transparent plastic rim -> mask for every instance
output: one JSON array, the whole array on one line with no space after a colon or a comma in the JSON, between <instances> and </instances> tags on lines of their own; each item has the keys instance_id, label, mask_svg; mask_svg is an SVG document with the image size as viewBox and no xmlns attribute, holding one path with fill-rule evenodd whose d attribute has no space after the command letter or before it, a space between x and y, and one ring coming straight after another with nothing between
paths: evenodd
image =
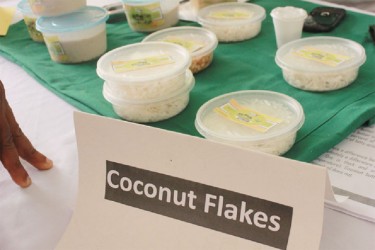
<instances>
[{"instance_id":1,"label":"transparent plastic rim","mask_svg":"<svg viewBox=\"0 0 375 250\"><path fill-rule=\"evenodd\" d=\"M293 132L297 132L301 128L304 123L305 118L303 109L300 103L293 98L284 94L276 92L264 90L244 90L242 91L232 92L214 98L208 101L201 106L198 111L196 115L195 126L199 133L205 137L208 135L212 137L218 138L229 141L234 141L243 142L250 141L254 142L257 141L261 141L273 138ZM264 135L253 136L249 136L233 137L224 135L207 129L204 123L201 119L202 115L211 104L221 99L228 99L228 97L234 95L239 95L237 94L245 95L250 94L255 96L259 94L266 94L270 96L277 96L281 99L285 100L285 102L290 103L297 115L295 120L288 126L280 130Z\"/></svg>"},{"instance_id":2,"label":"transparent plastic rim","mask_svg":"<svg viewBox=\"0 0 375 250\"><path fill-rule=\"evenodd\" d=\"M348 39L336 37L331 37L319 36L317 37L302 38L285 44L278 49L276 53L275 60L276 63L280 68L288 70L292 70L311 73L328 73L341 71L347 69L354 68L358 68L364 64L366 60L366 54L365 50L362 45L354 41ZM285 63L280 57L284 55L294 47L299 44L311 41L313 42L318 40L322 40L331 41L332 43L343 44L345 43L356 49L353 50L359 51L358 55L359 55L358 59L347 65L336 68L338 69L333 69L328 67L317 70L312 70L308 68L304 67L296 67L292 65Z\"/></svg>"}]
</instances>

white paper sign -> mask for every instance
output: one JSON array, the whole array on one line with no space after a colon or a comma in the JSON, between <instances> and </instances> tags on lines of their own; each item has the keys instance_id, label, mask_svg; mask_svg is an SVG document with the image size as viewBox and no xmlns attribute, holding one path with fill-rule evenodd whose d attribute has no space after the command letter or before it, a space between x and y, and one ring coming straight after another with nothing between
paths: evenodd
<instances>
[{"instance_id":1,"label":"white paper sign","mask_svg":"<svg viewBox=\"0 0 375 250\"><path fill-rule=\"evenodd\" d=\"M79 157L79 193L76 207L71 223L56 249L154 249L288 249L318 249L322 230L324 202L326 189L330 190L326 169L321 167L266 154L254 152L208 141L200 138L172 132L138 124L76 112L75 120Z\"/></svg>"}]
</instances>

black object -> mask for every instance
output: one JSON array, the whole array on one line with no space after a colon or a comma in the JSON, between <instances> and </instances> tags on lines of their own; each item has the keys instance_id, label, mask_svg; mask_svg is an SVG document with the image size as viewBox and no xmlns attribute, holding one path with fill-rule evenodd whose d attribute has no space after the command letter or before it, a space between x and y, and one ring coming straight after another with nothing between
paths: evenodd
<instances>
[{"instance_id":1,"label":"black object","mask_svg":"<svg viewBox=\"0 0 375 250\"><path fill-rule=\"evenodd\" d=\"M327 32L331 31L340 24L340 23L344 18L346 15L346 10L341 8L329 7L315 7L309 14L304 23L303 31L310 32Z\"/></svg>"},{"instance_id":2,"label":"black object","mask_svg":"<svg viewBox=\"0 0 375 250\"><path fill-rule=\"evenodd\" d=\"M375 25L370 25L369 28L369 32L373 42L375 43Z\"/></svg>"}]
</instances>

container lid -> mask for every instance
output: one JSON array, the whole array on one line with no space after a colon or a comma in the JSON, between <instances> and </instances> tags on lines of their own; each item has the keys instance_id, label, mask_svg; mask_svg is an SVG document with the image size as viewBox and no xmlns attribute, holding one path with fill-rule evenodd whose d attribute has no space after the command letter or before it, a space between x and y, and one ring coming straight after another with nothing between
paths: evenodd
<instances>
[{"instance_id":1,"label":"container lid","mask_svg":"<svg viewBox=\"0 0 375 250\"><path fill-rule=\"evenodd\" d=\"M17 5L17 9L23 14L33 14L32 10L28 2L28 0L24 0L20 1Z\"/></svg>"},{"instance_id":2,"label":"container lid","mask_svg":"<svg viewBox=\"0 0 375 250\"><path fill-rule=\"evenodd\" d=\"M218 40L215 34L211 31L207 29L200 27L186 26L181 27L174 27L160 30L149 35L143 39L143 42L158 41L175 43L180 45L187 49L191 53L192 57L203 55L211 52L216 48L218 44Z\"/></svg>"},{"instance_id":3,"label":"container lid","mask_svg":"<svg viewBox=\"0 0 375 250\"><path fill-rule=\"evenodd\" d=\"M291 6L286 6L284 7L277 7L272 10L270 14L273 17L271 18L279 19L285 21L295 21L299 20L304 19L307 17L307 13L304 9Z\"/></svg>"},{"instance_id":4,"label":"container lid","mask_svg":"<svg viewBox=\"0 0 375 250\"><path fill-rule=\"evenodd\" d=\"M145 43L136 43L117 48L104 54L97 62L97 74L103 79L107 81L113 81L126 84L128 83L133 84L161 79L167 77L173 77L184 72L190 67L191 61L190 53L183 47L175 44L164 42L149 42Z\"/></svg>"},{"instance_id":5,"label":"container lid","mask_svg":"<svg viewBox=\"0 0 375 250\"><path fill-rule=\"evenodd\" d=\"M195 84L195 79L191 71L187 69L186 74L185 82L183 87L167 95L160 97L152 99L142 100L131 100L123 98L116 96L116 93L112 91L111 90L106 82L104 82L103 87L103 95L106 100L114 105L119 106L130 104L138 104L138 105L154 103L162 101L165 101L178 96L184 93L186 93L190 92L193 88Z\"/></svg>"},{"instance_id":6,"label":"container lid","mask_svg":"<svg viewBox=\"0 0 375 250\"><path fill-rule=\"evenodd\" d=\"M321 73L328 72L337 71L349 68L356 68L362 65L366 60L365 49L358 43L344 38L324 36L320 36L316 37L312 37L299 39L285 44L277 50L275 60L278 66L284 69L294 70L308 72L317 72Z\"/></svg>"},{"instance_id":7,"label":"container lid","mask_svg":"<svg viewBox=\"0 0 375 250\"><path fill-rule=\"evenodd\" d=\"M93 27L106 21L109 17L107 12L104 8L93 6L85 6L85 7L65 15L46 17L41 17L37 19L36 26L37 30L43 33L57 33L70 32L87 29Z\"/></svg>"},{"instance_id":8,"label":"container lid","mask_svg":"<svg viewBox=\"0 0 375 250\"><path fill-rule=\"evenodd\" d=\"M238 25L258 22L263 21L266 17L266 13L264 8L260 6L255 4L248 3L228 2L230 3L222 3L210 5L199 10L197 17L198 22L203 25L203 24L210 25Z\"/></svg>"},{"instance_id":9,"label":"container lid","mask_svg":"<svg viewBox=\"0 0 375 250\"><path fill-rule=\"evenodd\" d=\"M221 139L233 141L258 141L285 135L292 132L296 132L304 123L304 114L302 106L294 99L284 94L272 91L254 90L244 90L230 93L211 99L200 107L196 116L195 125L199 133L205 137Z\"/></svg>"}]
</instances>

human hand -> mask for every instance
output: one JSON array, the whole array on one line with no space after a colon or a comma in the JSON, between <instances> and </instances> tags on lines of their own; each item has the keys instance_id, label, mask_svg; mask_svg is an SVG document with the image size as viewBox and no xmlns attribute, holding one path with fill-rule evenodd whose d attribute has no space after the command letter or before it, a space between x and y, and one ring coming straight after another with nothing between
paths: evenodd
<instances>
[{"instance_id":1,"label":"human hand","mask_svg":"<svg viewBox=\"0 0 375 250\"><path fill-rule=\"evenodd\" d=\"M52 161L35 149L27 137L23 133L18 124L6 99L4 87L0 79L0 160L3 166L6 168L14 182L20 186L25 188L31 185L31 180L23 165L20 163L20 157L27 161L36 168L40 170L45 170L50 169L53 165Z\"/></svg>"}]
</instances>

